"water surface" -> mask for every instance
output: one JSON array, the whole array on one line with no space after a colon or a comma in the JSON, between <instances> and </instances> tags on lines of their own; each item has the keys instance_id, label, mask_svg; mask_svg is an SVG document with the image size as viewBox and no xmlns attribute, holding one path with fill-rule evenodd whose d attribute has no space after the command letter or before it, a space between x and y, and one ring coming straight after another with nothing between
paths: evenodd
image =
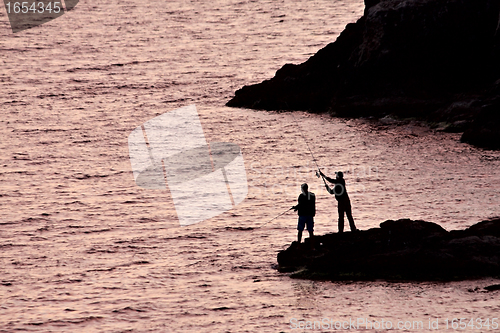
<instances>
[{"instance_id":1,"label":"water surface","mask_svg":"<svg viewBox=\"0 0 500 333\"><path fill-rule=\"evenodd\" d=\"M148 1L113 1L105 3L80 2L73 11L37 28L12 34L4 11L0 23L0 73L2 116L0 123L0 274L0 332L30 331L45 332L265 332L292 331L290 320L346 320L360 318L397 321L455 318L490 318L498 314L498 294L472 290L499 282L493 279L448 283L392 283L384 282L336 283L293 280L275 270L276 254L296 238L296 217L292 212L260 228L255 228L295 204L301 182L308 182L318 198L317 234L336 231L336 203L313 174L315 166L305 140L325 173L344 170L358 228L374 228L383 220L407 217L437 222L448 230L464 228L484 219L499 215L500 154L459 143L457 134L437 133L415 123L399 126L374 124L365 120L341 120L318 115L266 112L222 107L238 87L271 78L284 63L302 63L363 13L363 1ZM234 142L242 148L249 185L248 197L237 208L202 223L179 228L169 191L142 190L135 185L128 156L127 137L134 128L157 115L193 103L197 105L207 142Z\"/></svg>"}]
</instances>

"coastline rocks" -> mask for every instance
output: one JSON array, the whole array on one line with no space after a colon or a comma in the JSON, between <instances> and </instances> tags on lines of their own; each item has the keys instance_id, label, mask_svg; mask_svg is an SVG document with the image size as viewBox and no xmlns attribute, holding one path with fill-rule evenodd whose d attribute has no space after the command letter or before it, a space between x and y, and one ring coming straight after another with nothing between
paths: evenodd
<instances>
[{"instance_id":1,"label":"coastline rocks","mask_svg":"<svg viewBox=\"0 0 500 333\"><path fill-rule=\"evenodd\" d=\"M400 280L452 280L500 276L500 219L484 221L463 230L447 231L435 223L403 219L395 221L389 220L381 223L380 227L357 232L334 233L315 237L315 250L311 251L308 242L300 244L293 242L289 248L280 252L277 257L279 272L293 272L290 277L326 280L370 280L377 279Z\"/></svg>"},{"instance_id":2,"label":"coastline rocks","mask_svg":"<svg viewBox=\"0 0 500 333\"><path fill-rule=\"evenodd\" d=\"M461 141L481 147L493 149L500 149L500 93L499 96L488 104L483 106L480 111L471 124L465 131L461 137Z\"/></svg>"},{"instance_id":3,"label":"coastline rocks","mask_svg":"<svg viewBox=\"0 0 500 333\"><path fill-rule=\"evenodd\" d=\"M227 104L228 106L272 110L306 110L312 112L329 112L333 115L344 117L359 117L372 116L380 118L389 115L405 118L415 117L435 122L459 123L455 130L465 131L462 141L493 148L500 148L500 61L500 2L493 0L366 0L364 15L355 23L348 24L335 42L326 46L305 62L299 65L287 64L277 71L275 77L261 83L241 88Z\"/></svg>"}]
</instances>

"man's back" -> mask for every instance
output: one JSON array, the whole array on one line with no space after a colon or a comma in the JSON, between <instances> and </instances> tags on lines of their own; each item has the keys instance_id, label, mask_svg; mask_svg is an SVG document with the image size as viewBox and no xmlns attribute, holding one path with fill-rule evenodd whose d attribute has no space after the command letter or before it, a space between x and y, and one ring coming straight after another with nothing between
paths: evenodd
<instances>
[{"instance_id":1,"label":"man's back","mask_svg":"<svg viewBox=\"0 0 500 333\"><path fill-rule=\"evenodd\" d=\"M301 216L315 216L315 194L311 192L307 192L307 194L302 193L299 195L298 202L298 215Z\"/></svg>"}]
</instances>

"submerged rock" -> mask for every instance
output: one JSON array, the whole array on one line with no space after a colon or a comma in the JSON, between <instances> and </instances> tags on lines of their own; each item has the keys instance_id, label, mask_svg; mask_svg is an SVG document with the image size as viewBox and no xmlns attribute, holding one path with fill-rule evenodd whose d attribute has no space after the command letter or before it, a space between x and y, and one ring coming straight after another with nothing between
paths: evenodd
<instances>
[{"instance_id":1,"label":"submerged rock","mask_svg":"<svg viewBox=\"0 0 500 333\"><path fill-rule=\"evenodd\" d=\"M315 250L310 250L309 238L303 243L293 242L289 248L278 253L278 270L282 272L293 272L291 277L330 280L392 279L399 280L451 280L484 277L500 277L500 219L481 222L465 230L447 231L435 223L404 219L395 221L389 220L381 223L380 227L357 232L335 233L314 237Z\"/></svg>"},{"instance_id":2,"label":"submerged rock","mask_svg":"<svg viewBox=\"0 0 500 333\"><path fill-rule=\"evenodd\" d=\"M305 110L313 112L329 112L333 115L345 117L373 116L381 118L387 115L394 115L400 118L418 117L434 122L445 122L460 126L449 126L451 131L465 131L462 141L490 148L500 148L500 26L500 2L496 0L365 0L365 14L355 23L348 24L335 42L326 46L305 62L299 65L287 64L277 71L275 77L258 84L242 87L226 105L271 110Z\"/></svg>"},{"instance_id":3,"label":"submerged rock","mask_svg":"<svg viewBox=\"0 0 500 333\"><path fill-rule=\"evenodd\" d=\"M500 284L495 284L497 285L492 285L484 287L485 290L490 291L495 291L500 290Z\"/></svg>"}]
</instances>

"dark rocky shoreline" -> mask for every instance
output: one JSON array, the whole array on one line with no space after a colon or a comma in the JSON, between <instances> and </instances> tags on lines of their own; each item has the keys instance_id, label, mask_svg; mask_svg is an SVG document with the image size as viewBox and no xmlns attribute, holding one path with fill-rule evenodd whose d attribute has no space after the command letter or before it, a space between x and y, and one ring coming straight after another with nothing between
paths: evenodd
<instances>
[{"instance_id":1,"label":"dark rocky shoreline","mask_svg":"<svg viewBox=\"0 0 500 333\"><path fill-rule=\"evenodd\" d=\"M463 132L461 140L485 148L500 149L500 2L495 0L365 0L365 13L356 23L348 24L336 41L326 46L305 62L299 65L287 64L277 71L275 77L261 83L241 88L227 104L228 106L270 110L305 110L311 112L326 112L339 117L368 117L381 118L389 115L401 119L415 118L435 123L446 123L448 131Z\"/></svg>"},{"instance_id":2,"label":"dark rocky shoreline","mask_svg":"<svg viewBox=\"0 0 500 333\"><path fill-rule=\"evenodd\" d=\"M395 280L423 280L427 281L442 280L459 280L486 277L500 278L500 218L478 223L464 230L447 231L435 223L405 219L395 221L389 220L381 223L380 227L356 232L333 233L314 237L315 249L311 250L309 239L304 243L293 242L288 249L278 252L278 271L292 273L291 277L298 278L339 281L344 280L374 280L378 279Z\"/></svg>"}]
</instances>

